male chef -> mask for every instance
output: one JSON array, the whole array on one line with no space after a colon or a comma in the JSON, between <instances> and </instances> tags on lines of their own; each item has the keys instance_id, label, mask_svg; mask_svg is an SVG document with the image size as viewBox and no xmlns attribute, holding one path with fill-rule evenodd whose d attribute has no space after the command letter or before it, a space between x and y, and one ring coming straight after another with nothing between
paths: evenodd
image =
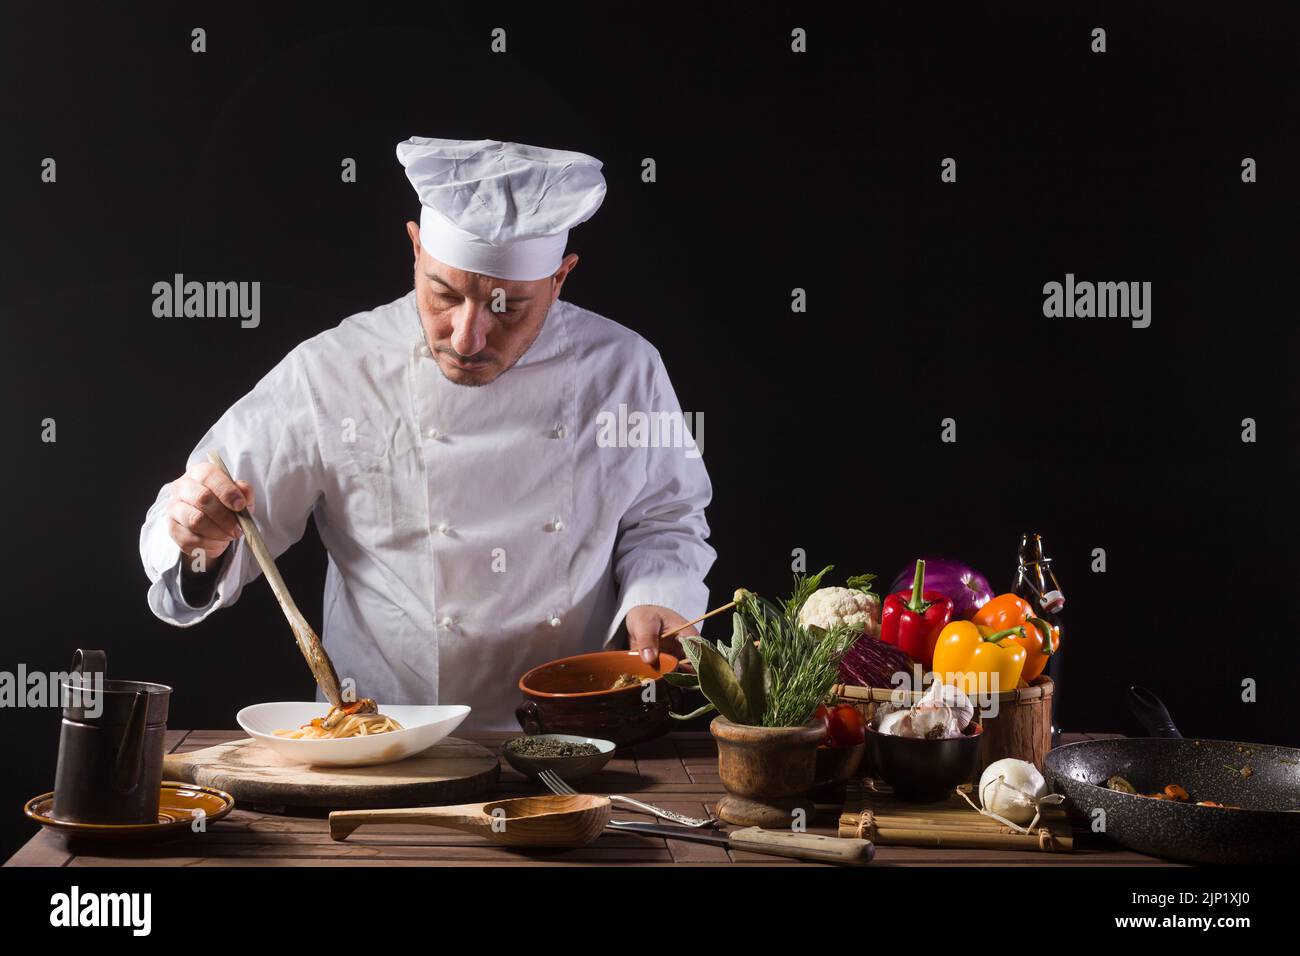
<instances>
[{"instance_id":1,"label":"male chef","mask_svg":"<svg viewBox=\"0 0 1300 956\"><path fill-rule=\"evenodd\" d=\"M625 625L630 647L653 661L663 633L703 614L708 596L702 580L714 560L704 513L711 485L694 441L650 447L641 435L615 441L597 425L625 408L652 416L683 415L660 354L635 332L559 298L579 258L566 250L569 230L594 215L606 194L601 162L585 154L493 141L460 141L415 137L396 148L421 204L420 221L406 224L414 255L414 289L394 302L353 316L297 346L224 414L195 447L184 473L162 487L143 524L140 543L151 611L168 623L188 627L234 601L260 571L241 535L234 513L247 506L274 555L298 541L312 515L328 554L321 637L342 679L355 681L356 693L387 703L470 704L469 729L513 728L519 675L548 660L611 646ZM206 461L209 448L220 451L234 482Z\"/></svg>"}]
</instances>

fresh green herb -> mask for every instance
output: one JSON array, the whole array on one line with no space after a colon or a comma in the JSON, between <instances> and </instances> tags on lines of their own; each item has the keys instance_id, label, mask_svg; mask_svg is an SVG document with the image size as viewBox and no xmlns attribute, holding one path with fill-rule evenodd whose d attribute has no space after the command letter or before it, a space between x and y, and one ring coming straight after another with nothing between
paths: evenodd
<instances>
[{"instance_id":1,"label":"fresh green herb","mask_svg":"<svg viewBox=\"0 0 1300 956\"><path fill-rule=\"evenodd\" d=\"M832 567L828 566L813 576L796 575L792 595L780 606L749 591L742 594L734 617L731 643L715 645L699 637L686 637L681 642L696 675L668 675L677 686L698 686L709 702L689 715L672 715L680 719L689 719L715 709L732 722L772 727L803 725L810 721L838 677L840 658L859 636L859 632L841 624L827 630L799 625L799 611ZM874 576L866 575L853 579L864 585Z\"/></svg>"},{"instance_id":2,"label":"fresh green herb","mask_svg":"<svg viewBox=\"0 0 1300 956\"><path fill-rule=\"evenodd\" d=\"M751 722L759 722L766 712L769 679L763 659L755 644L746 640L742 645L734 661L735 673L747 702Z\"/></svg>"},{"instance_id":3,"label":"fresh green herb","mask_svg":"<svg viewBox=\"0 0 1300 956\"><path fill-rule=\"evenodd\" d=\"M863 575L850 576L846 581L845 586L850 589L860 590L869 594L874 594L871 584L877 576L873 574L861 574Z\"/></svg>"},{"instance_id":4,"label":"fresh green herb","mask_svg":"<svg viewBox=\"0 0 1300 956\"><path fill-rule=\"evenodd\" d=\"M756 722L733 666L713 644L702 643L700 648L698 672L699 688L722 716L733 722L748 724Z\"/></svg>"},{"instance_id":5,"label":"fresh green herb","mask_svg":"<svg viewBox=\"0 0 1300 956\"><path fill-rule=\"evenodd\" d=\"M796 576L794 591L782 608L754 598L742 605L747 625L753 632L768 675L769 691L762 722L763 726L798 726L808 722L837 679L840 659L860 634L841 623L827 630L802 627L798 622L799 613L809 596L820 587L822 578L833 569L829 566L813 576Z\"/></svg>"}]
</instances>

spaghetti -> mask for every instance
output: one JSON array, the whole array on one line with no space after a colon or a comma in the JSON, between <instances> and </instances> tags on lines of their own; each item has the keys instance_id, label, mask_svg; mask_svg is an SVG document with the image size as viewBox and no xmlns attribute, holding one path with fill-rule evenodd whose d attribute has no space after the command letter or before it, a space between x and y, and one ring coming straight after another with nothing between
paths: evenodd
<instances>
[{"instance_id":1,"label":"spaghetti","mask_svg":"<svg viewBox=\"0 0 1300 956\"><path fill-rule=\"evenodd\" d=\"M273 735L290 739L342 739L361 736L370 736L405 729L400 723L391 717L379 713L377 705L372 699L366 698L338 707L332 707L325 717L315 719L295 730L276 730Z\"/></svg>"}]
</instances>

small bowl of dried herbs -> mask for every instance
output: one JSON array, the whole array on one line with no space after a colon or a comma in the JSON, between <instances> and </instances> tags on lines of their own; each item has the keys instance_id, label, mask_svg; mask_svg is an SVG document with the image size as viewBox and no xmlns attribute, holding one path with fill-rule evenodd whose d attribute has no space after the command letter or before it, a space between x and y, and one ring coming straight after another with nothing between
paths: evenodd
<instances>
[{"instance_id":1,"label":"small bowl of dried herbs","mask_svg":"<svg viewBox=\"0 0 1300 956\"><path fill-rule=\"evenodd\" d=\"M522 774L534 778L545 770L551 770L563 780L569 782L594 774L605 766L614 755L616 745L611 741L595 738L563 734L540 734L517 737L507 741L501 748L501 753L512 767Z\"/></svg>"}]
</instances>

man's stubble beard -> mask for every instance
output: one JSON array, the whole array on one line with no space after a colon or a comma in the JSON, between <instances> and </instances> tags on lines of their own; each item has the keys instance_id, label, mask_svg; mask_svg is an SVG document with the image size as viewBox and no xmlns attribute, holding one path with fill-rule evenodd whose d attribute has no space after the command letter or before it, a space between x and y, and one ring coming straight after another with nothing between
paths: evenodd
<instances>
[{"instance_id":1,"label":"man's stubble beard","mask_svg":"<svg viewBox=\"0 0 1300 956\"><path fill-rule=\"evenodd\" d=\"M491 384L495 381L509 369L506 369L491 378L484 381L459 381L451 377L439 362L438 367L445 380L455 385L462 387L477 388L486 386Z\"/></svg>"},{"instance_id":2,"label":"man's stubble beard","mask_svg":"<svg viewBox=\"0 0 1300 956\"><path fill-rule=\"evenodd\" d=\"M440 361L436 363L440 372L447 381L460 387L479 388L492 384L509 371L525 356L538 339L549 318L550 303L548 304L545 315L531 338L513 361L496 375L485 381L458 381L450 376L443 367ZM424 331L424 325L422 320L422 333L425 337L427 346L427 335ZM435 355L445 353L435 352Z\"/></svg>"}]
</instances>

